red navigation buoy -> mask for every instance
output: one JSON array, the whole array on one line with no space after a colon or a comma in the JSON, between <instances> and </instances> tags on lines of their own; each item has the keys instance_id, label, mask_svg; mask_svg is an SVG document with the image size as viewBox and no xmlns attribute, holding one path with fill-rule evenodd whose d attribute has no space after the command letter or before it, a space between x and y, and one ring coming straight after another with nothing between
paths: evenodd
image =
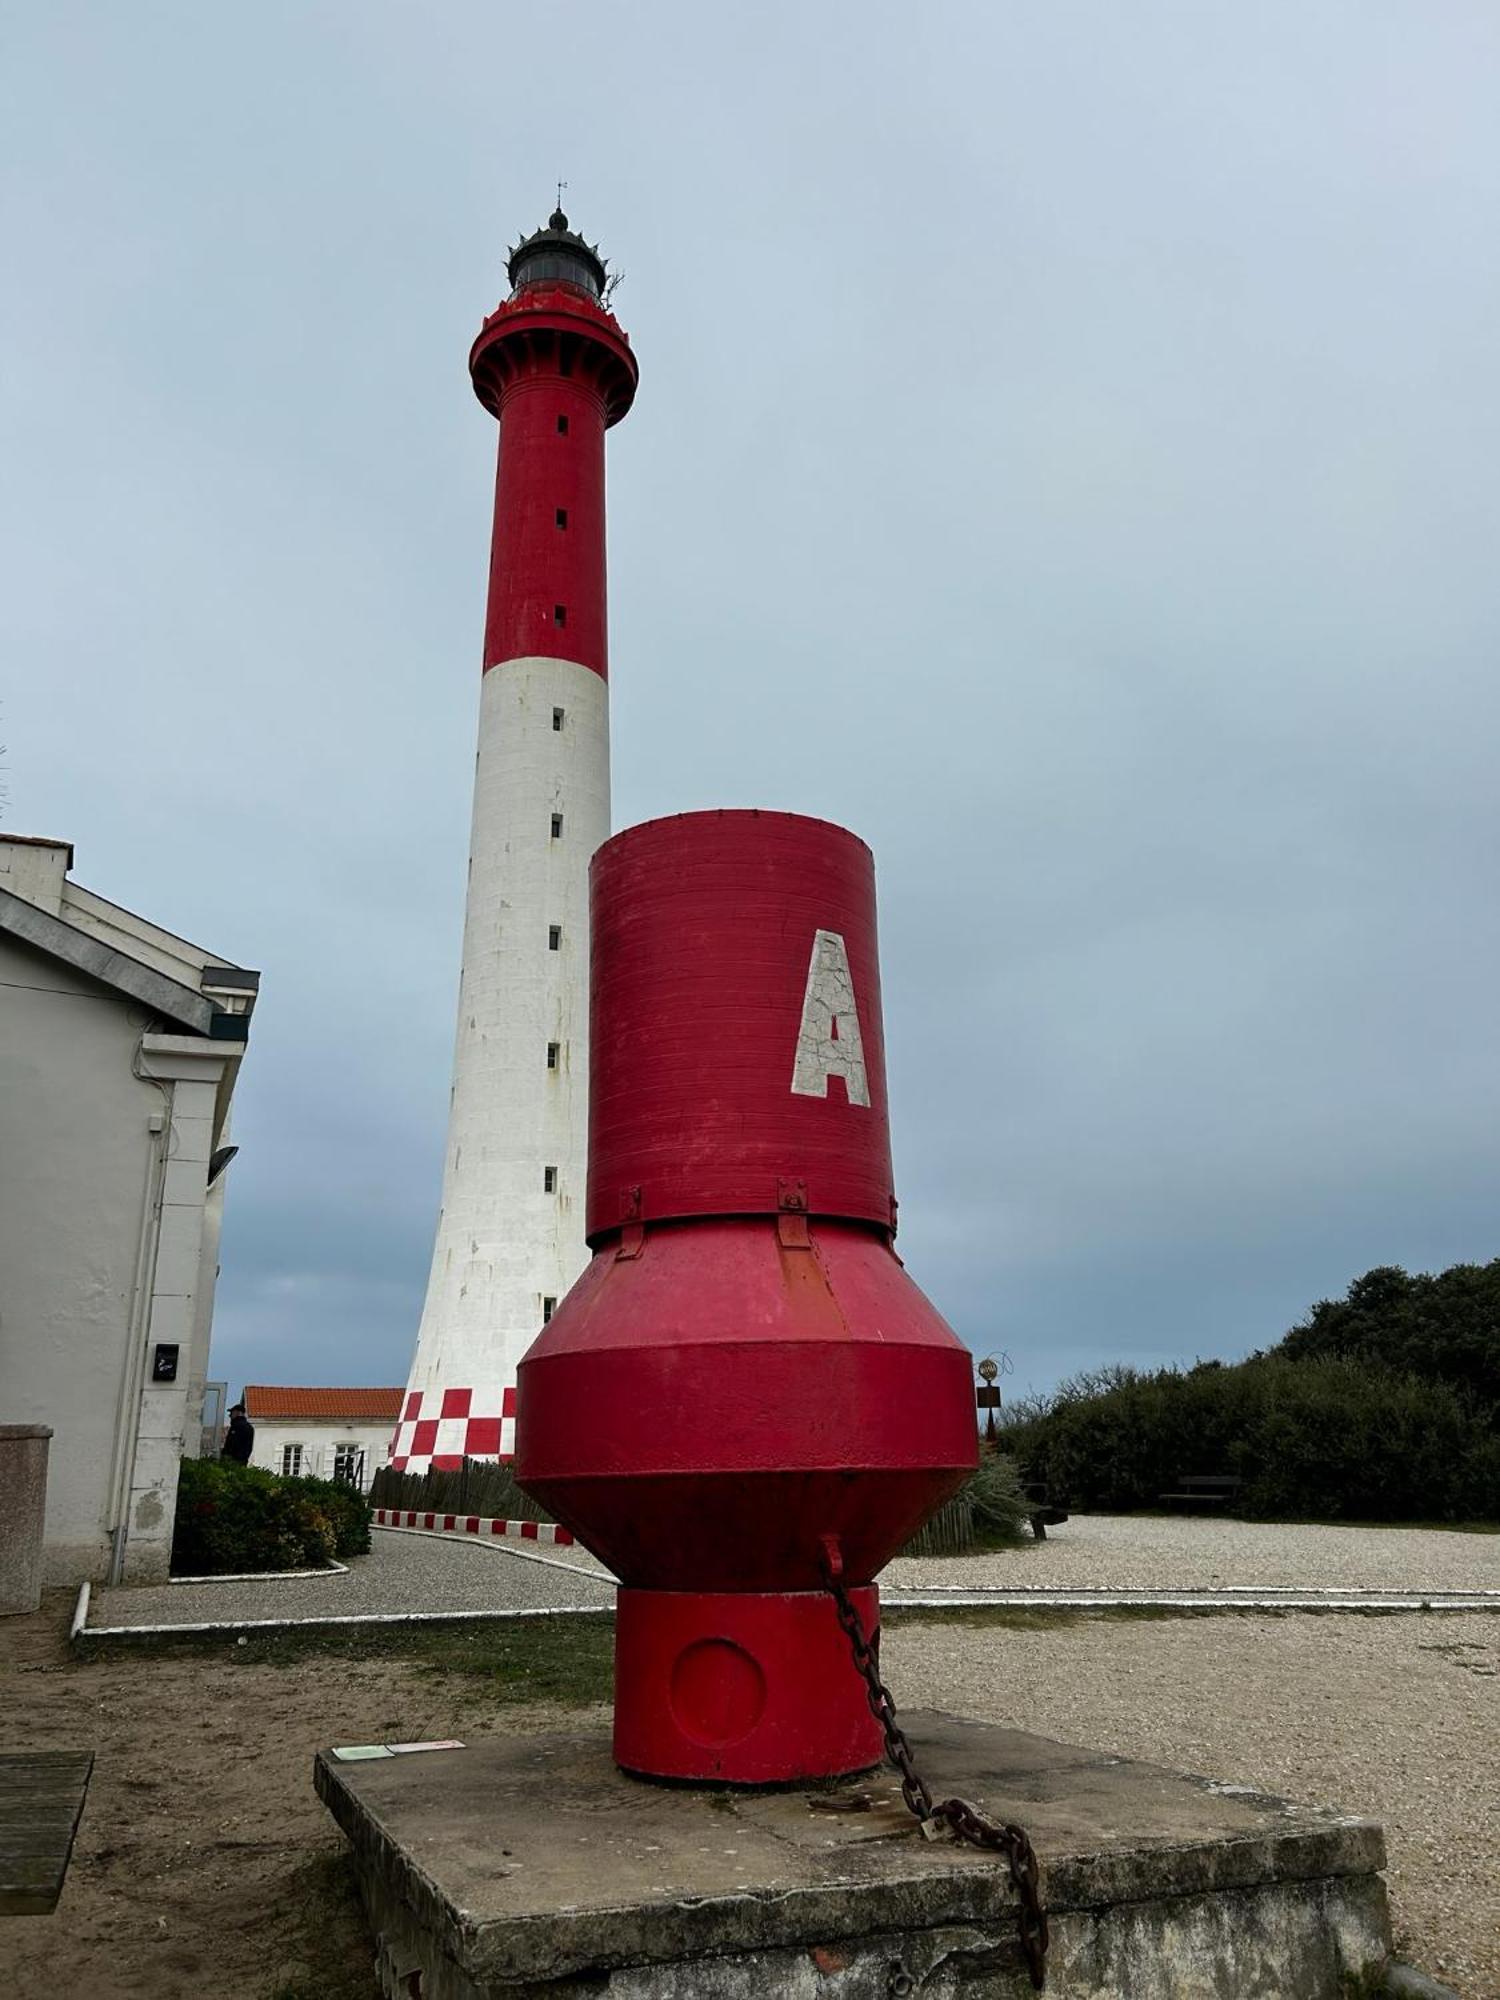
<instances>
[{"instance_id":1,"label":"red navigation buoy","mask_svg":"<svg viewBox=\"0 0 1500 2000\"><path fill-rule=\"evenodd\" d=\"M878 1628L877 1573L977 1462L969 1355L896 1257L872 855L853 834L825 822L783 813L724 810L647 822L609 840L593 859L588 1228L593 1260L522 1361L518 1375L516 1477L619 1576L614 1754L625 1769L656 1776L758 1784L845 1773L879 1761L882 1740L826 1587L829 1562L840 1568L867 1634Z\"/></svg>"}]
</instances>

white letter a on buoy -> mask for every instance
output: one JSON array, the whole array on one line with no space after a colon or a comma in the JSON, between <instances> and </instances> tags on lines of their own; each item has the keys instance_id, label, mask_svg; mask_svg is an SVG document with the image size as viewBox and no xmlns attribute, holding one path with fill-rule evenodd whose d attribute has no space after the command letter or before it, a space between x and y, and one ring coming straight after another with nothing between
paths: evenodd
<instances>
[{"instance_id":1,"label":"white letter a on buoy","mask_svg":"<svg viewBox=\"0 0 1500 2000\"><path fill-rule=\"evenodd\" d=\"M827 1098L829 1076L842 1077L848 1103L868 1107L870 1101L857 1009L846 947L842 935L819 929L814 936L790 1090L795 1094Z\"/></svg>"}]
</instances>

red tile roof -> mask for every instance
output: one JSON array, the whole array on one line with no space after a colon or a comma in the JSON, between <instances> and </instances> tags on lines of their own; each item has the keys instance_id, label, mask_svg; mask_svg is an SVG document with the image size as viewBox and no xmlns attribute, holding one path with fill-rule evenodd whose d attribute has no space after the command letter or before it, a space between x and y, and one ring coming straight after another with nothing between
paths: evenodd
<instances>
[{"instance_id":1,"label":"red tile roof","mask_svg":"<svg viewBox=\"0 0 1500 2000\"><path fill-rule=\"evenodd\" d=\"M251 1421L302 1418L394 1421L399 1415L405 1390L399 1387L353 1388L247 1385L243 1395Z\"/></svg>"}]
</instances>

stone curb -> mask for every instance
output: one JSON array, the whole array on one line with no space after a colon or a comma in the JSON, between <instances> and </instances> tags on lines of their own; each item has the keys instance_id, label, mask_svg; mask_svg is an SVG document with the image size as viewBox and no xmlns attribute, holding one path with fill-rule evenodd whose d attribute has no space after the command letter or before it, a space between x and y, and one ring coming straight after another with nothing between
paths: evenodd
<instances>
[{"instance_id":1,"label":"stone curb","mask_svg":"<svg viewBox=\"0 0 1500 2000\"><path fill-rule=\"evenodd\" d=\"M392 1530L411 1529L486 1537L503 1537L572 1546L576 1539L570 1530L556 1524L525 1520L377 1507L373 1512L373 1525Z\"/></svg>"},{"instance_id":2,"label":"stone curb","mask_svg":"<svg viewBox=\"0 0 1500 2000\"><path fill-rule=\"evenodd\" d=\"M158 1638L179 1635L226 1635L356 1626L459 1625L480 1622L539 1620L585 1616L613 1616L614 1605L570 1605L425 1612L363 1613L263 1619L207 1621L110 1626L83 1626L73 1635L76 1641L106 1640L123 1642L138 1638Z\"/></svg>"}]
</instances>

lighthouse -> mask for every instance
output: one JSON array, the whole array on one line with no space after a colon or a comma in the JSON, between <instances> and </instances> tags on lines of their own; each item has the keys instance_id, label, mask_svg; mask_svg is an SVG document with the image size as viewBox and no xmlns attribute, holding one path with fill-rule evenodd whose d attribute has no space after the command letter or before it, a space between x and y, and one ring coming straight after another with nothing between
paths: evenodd
<instances>
[{"instance_id":1,"label":"lighthouse","mask_svg":"<svg viewBox=\"0 0 1500 2000\"><path fill-rule=\"evenodd\" d=\"M607 266L560 210L509 254L510 293L483 325L468 358L475 393L500 426L460 995L441 1207L426 1298L391 1460L395 1468L418 1472L513 1453L516 1363L587 1262L584 1208L587 1148L589 861L610 832L604 433L630 410L638 369L627 338L606 306Z\"/></svg>"}]
</instances>

